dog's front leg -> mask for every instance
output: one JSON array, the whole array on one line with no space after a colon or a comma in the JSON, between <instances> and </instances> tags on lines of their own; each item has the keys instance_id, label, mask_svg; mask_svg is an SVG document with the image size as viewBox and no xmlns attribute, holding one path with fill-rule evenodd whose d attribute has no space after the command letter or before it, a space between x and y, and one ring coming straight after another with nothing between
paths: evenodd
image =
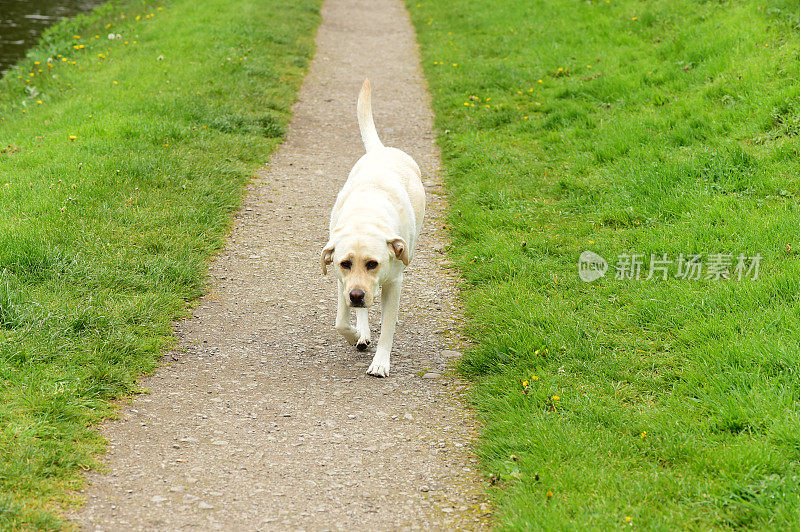
<instances>
[{"instance_id":1,"label":"dog's front leg","mask_svg":"<svg viewBox=\"0 0 800 532\"><path fill-rule=\"evenodd\" d=\"M359 337L356 347L361 351L366 350L371 342L371 336L368 315L368 308L358 308L356 311L356 326Z\"/></svg>"},{"instance_id":2,"label":"dog's front leg","mask_svg":"<svg viewBox=\"0 0 800 532\"><path fill-rule=\"evenodd\" d=\"M377 348L372 362L367 371L367 373L375 376L384 377L388 376L390 367L390 352L391 352L398 313L400 295L402 283L402 275L396 281L382 285L381 298L382 303L381 316L381 330Z\"/></svg>"},{"instance_id":3,"label":"dog's front leg","mask_svg":"<svg viewBox=\"0 0 800 532\"><path fill-rule=\"evenodd\" d=\"M337 314L335 328L352 346L358 341L358 334L356 329L350 324L350 309L345 298L343 284L339 282Z\"/></svg>"}]
</instances>

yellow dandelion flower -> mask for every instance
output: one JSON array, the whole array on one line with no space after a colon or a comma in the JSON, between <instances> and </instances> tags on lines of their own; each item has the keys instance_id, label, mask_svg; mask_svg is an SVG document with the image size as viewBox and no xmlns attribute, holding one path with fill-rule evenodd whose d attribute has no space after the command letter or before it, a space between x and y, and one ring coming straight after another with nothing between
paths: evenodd
<instances>
[{"instance_id":1,"label":"yellow dandelion flower","mask_svg":"<svg viewBox=\"0 0 800 532\"><path fill-rule=\"evenodd\" d=\"M644 431L639 435L641 439L644 439L646 437L647 433L647 431Z\"/></svg>"},{"instance_id":2,"label":"yellow dandelion flower","mask_svg":"<svg viewBox=\"0 0 800 532\"><path fill-rule=\"evenodd\" d=\"M43 104L43 101L39 100L38 99L36 103L40 105Z\"/></svg>"},{"instance_id":3,"label":"yellow dandelion flower","mask_svg":"<svg viewBox=\"0 0 800 532\"><path fill-rule=\"evenodd\" d=\"M74 135L70 135L69 138L69 140L73 141L76 140L77 137Z\"/></svg>"},{"instance_id":4,"label":"yellow dandelion flower","mask_svg":"<svg viewBox=\"0 0 800 532\"><path fill-rule=\"evenodd\" d=\"M523 380L522 382L522 386L525 387L527 387L529 385L529 381L527 380Z\"/></svg>"},{"instance_id":5,"label":"yellow dandelion flower","mask_svg":"<svg viewBox=\"0 0 800 532\"><path fill-rule=\"evenodd\" d=\"M558 395L554 395L551 397L552 401L557 402L561 399L560 398Z\"/></svg>"}]
</instances>

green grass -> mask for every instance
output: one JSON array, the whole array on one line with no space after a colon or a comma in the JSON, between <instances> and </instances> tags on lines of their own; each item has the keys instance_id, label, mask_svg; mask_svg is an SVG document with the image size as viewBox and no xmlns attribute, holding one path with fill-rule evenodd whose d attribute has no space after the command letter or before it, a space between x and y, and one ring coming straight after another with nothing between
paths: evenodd
<instances>
[{"instance_id":1,"label":"green grass","mask_svg":"<svg viewBox=\"0 0 800 532\"><path fill-rule=\"evenodd\" d=\"M430 86L451 198L452 254L468 283L464 294L473 346L461 363L461 371L477 380L473 396L484 427L478 450L494 483L499 529L611 529L631 524L647 529L708 528L796 529L800 527L800 284L800 157L800 14L789 0L743 1L544 1L408 0ZM650 254L730 253L762 256L759 279L721 281L676 279L660 280L616 280L613 275L615 257L624 253L644 253L646 273ZM612 262L609 275L589 285L577 273L578 256L588 248Z\"/></svg>"},{"instance_id":2,"label":"green grass","mask_svg":"<svg viewBox=\"0 0 800 532\"><path fill-rule=\"evenodd\" d=\"M57 512L76 501L71 491L82 486L81 471L99 465L93 455L105 449L96 424L114 412L108 401L136 390L135 378L154 367L162 350L173 342L171 319L186 314L187 302L201 295L208 258L219 250L248 178L280 141L301 79L313 51L313 35L319 20L319 0L270 1L234 0L169 0L162 2L112 2L93 13L55 26L20 65L0 82L0 300L0 528L55 528L63 525ZM120 34L121 39L108 39L108 33Z\"/></svg>"}]
</instances>

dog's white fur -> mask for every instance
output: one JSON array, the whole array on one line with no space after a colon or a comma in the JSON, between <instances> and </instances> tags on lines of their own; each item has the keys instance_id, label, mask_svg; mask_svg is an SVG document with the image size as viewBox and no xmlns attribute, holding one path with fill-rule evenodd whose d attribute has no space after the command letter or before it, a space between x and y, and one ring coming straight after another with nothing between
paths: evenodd
<instances>
[{"instance_id":1,"label":"dog's white fur","mask_svg":"<svg viewBox=\"0 0 800 532\"><path fill-rule=\"evenodd\" d=\"M372 116L370 84L368 78L363 85L358 99L357 112L359 126L366 152L353 167L344 186L339 193L331 214L329 240L322 252L322 270L325 275L330 264L338 277L338 306L335 329L350 343L363 350L371 343L367 308L372 305L379 287L381 291L381 331L376 353L366 373L381 377L389 376L390 356L397 317L404 269L411 262L425 212L425 194L418 165L410 156L398 149L385 147L379 139ZM356 328L350 324L350 310L356 308Z\"/></svg>"}]
</instances>

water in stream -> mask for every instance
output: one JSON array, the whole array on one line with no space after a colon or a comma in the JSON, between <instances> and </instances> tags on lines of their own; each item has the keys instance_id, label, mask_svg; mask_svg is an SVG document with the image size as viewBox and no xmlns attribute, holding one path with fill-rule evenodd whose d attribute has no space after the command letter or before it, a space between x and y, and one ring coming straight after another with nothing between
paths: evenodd
<instances>
[{"instance_id":1,"label":"water in stream","mask_svg":"<svg viewBox=\"0 0 800 532\"><path fill-rule=\"evenodd\" d=\"M103 2L99 0L0 0L0 75L6 71L15 63L24 56L28 48L34 45L43 31L56 22L64 18L89 11Z\"/></svg>"}]
</instances>

